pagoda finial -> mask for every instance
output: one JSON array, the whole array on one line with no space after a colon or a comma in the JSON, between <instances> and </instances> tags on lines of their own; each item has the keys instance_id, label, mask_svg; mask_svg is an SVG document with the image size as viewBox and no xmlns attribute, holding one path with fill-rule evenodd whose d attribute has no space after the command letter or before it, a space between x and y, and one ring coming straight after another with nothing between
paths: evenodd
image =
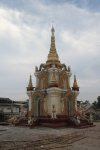
<instances>
[{"instance_id":1,"label":"pagoda finial","mask_svg":"<svg viewBox=\"0 0 100 150\"><path fill-rule=\"evenodd\" d=\"M30 76L29 83L27 89L27 91L32 91L33 90L33 86L32 81L31 74L30 72Z\"/></svg>"},{"instance_id":2,"label":"pagoda finial","mask_svg":"<svg viewBox=\"0 0 100 150\"><path fill-rule=\"evenodd\" d=\"M58 55L56 50L55 43L55 38L54 33L55 31L53 26L53 22L52 21L51 35L51 40L50 49L46 63L43 65L43 68L47 69L52 67L52 61L56 62L55 63L56 68L60 68L59 69L61 68L62 70L63 66L61 63L60 63Z\"/></svg>"},{"instance_id":3,"label":"pagoda finial","mask_svg":"<svg viewBox=\"0 0 100 150\"><path fill-rule=\"evenodd\" d=\"M51 40L51 44L50 51L48 55L48 61L52 61L50 62L57 60L55 61L59 61L58 55L56 51L55 44L55 38L54 34L55 30L54 31L53 23L52 26L51 33L52 31Z\"/></svg>"},{"instance_id":4,"label":"pagoda finial","mask_svg":"<svg viewBox=\"0 0 100 150\"><path fill-rule=\"evenodd\" d=\"M73 87L78 87L75 74L74 75L74 80Z\"/></svg>"},{"instance_id":5,"label":"pagoda finial","mask_svg":"<svg viewBox=\"0 0 100 150\"><path fill-rule=\"evenodd\" d=\"M74 81L72 89L73 90L79 91L79 88L77 84L75 72L74 73Z\"/></svg>"},{"instance_id":6,"label":"pagoda finial","mask_svg":"<svg viewBox=\"0 0 100 150\"><path fill-rule=\"evenodd\" d=\"M32 82L31 75L30 73L30 77L28 87L33 87Z\"/></svg>"},{"instance_id":7,"label":"pagoda finial","mask_svg":"<svg viewBox=\"0 0 100 150\"><path fill-rule=\"evenodd\" d=\"M52 27L51 31L52 33L52 37L54 37L54 33L55 31L53 25L54 21L52 21Z\"/></svg>"}]
</instances>

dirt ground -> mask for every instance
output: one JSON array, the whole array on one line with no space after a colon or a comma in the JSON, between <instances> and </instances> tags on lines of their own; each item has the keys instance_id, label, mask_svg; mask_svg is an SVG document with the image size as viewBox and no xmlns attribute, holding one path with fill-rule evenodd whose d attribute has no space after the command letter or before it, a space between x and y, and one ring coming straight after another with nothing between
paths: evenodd
<instances>
[{"instance_id":1,"label":"dirt ground","mask_svg":"<svg viewBox=\"0 0 100 150\"><path fill-rule=\"evenodd\" d=\"M44 149L47 150L51 149L49 150L100 150L100 122L96 122L95 124L94 122L95 127L86 128L82 129L68 128L69 127L64 128L60 128L54 129L43 127L35 127L34 129L30 129L25 127L16 127L11 125L7 126L0 126L0 150L40 150Z\"/></svg>"}]
</instances>

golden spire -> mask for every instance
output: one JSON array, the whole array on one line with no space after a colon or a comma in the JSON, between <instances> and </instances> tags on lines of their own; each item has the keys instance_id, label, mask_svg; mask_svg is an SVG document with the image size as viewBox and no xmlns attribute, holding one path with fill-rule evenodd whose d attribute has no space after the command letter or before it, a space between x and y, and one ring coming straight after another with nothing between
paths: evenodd
<instances>
[{"instance_id":1,"label":"golden spire","mask_svg":"<svg viewBox=\"0 0 100 150\"><path fill-rule=\"evenodd\" d=\"M76 76L74 74L74 80L73 87L78 87L76 79Z\"/></svg>"},{"instance_id":2,"label":"golden spire","mask_svg":"<svg viewBox=\"0 0 100 150\"><path fill-rule=\"evenodd\" d=\"M51 39L51 46L50 51L48 55L48 61L49 61L52 60L50 61L56 60L60 61L58 59L58 55L56 51L55 44L55 38L54 33L55 31L53 26L52 24L52 29L51 30L52 34Z\"/></svg>"},{"instance_id":3,"label":"golden spire","mask_svg":"<svg viewBox=\"0 0 100 150\"><path fill-rule=\"evenodd\" d=\"M27 91L32 91L33 89L32 81L31 76L30 74L30 76L29 83L27 89Z\"/></svg>"},{"instance_id":4,"label":"golden spire","mask_svg":"<svg viewBox=\"0 0 100 150\"><path fill-rule=\"evenodd\" d=\"M30 74L30 78L29 82L28 87L33 87L32 82L31 76Z\"/></svg>"},{"instance_id":5,"label":"golden spire","mask_svg":"<svg viewBox=\"0 0 100 150\"><path fill-rule=\"evenodd\" d=\"M58 87L58 83L55 77L55 71L53 71L53 75L52 80L50 84L50 87Z\"/></svg>"},{"instance_id":6,"label":"golden spire","mask_svg":"<svg viewBox=\"0 0 100 150\"><path fill-rule=\"evenodd\" d=\"M61 69L63 68L63 64L60 63L59 59L55 46L55 38L54 33L55 31L53 26L52 24L51 34L52 32L51 37L51 45L50 50L48 56L48 58L46 62L43 66L44 69L47 69L52 67L52 63L54 60L56 68Z\"/></svg>"}]
</instances>

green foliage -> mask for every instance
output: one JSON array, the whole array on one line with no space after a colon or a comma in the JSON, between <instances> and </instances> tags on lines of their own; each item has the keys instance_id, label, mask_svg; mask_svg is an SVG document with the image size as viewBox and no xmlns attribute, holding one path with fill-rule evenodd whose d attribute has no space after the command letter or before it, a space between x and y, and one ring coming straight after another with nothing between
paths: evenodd
<instances>
[{"instance_id":1,"label":"green foliage","mask_svg":"<svg viewBox=\"0 0 100 150\"><path fill-rule=\"evenodd\" d=\"M90 104L89 100L86 100L85 103Z\"/></svg>"},{"instance_id":2,"label":"green foliage","mask_svg":"<svg viewBox=\"0 0 100 150\"><path fill-rule=\"evenodd\" d=\"M93 120L99 120L100 118L98 114L94 114L96 115L93 115Z\"/></svg>"},{"instance_id":3,"label":"green foliage","mask_svg":"<svg viewBox=\"0 0 100 150\"><path fill-rule=\"evenodd\" d=\"M99 109L100 107L100 96L98 96L97 101L98 99L97 106Z\"/></svg>"},{"instance_id":4,"label":"green foliage","mask_svg":"<svg viewBox=\"0 0 100 150\"><path fill-rule=\"evenodd\" d=\"M94 108L97 108L97 102L95 100L92 104L96 107Z\"/></svg>"},{"instance_id":5,"label":"green foliage","mask_svg":"<svg viewBox=\"0 0 100 150\"><path fill-rule=\"evenodd\" d=\"M95 107L96 109L100 108L100 96L98 96L97 101L98 102L95 101L92 103Z\"/></svg>"}]
</instances>

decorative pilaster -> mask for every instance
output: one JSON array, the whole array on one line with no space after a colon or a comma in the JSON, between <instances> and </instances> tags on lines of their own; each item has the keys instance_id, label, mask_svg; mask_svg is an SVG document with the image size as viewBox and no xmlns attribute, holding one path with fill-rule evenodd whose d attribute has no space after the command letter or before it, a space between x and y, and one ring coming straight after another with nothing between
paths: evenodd
<instances>
[{"instance_id":1,"label":"decorative pilaster","mask_svg":"<svg viewBox=\"0 0 100 150\"><path fill-rule=\"evenodd\" d=\"M39 72L36 71L34 74L36 78L36 88L38 88L38 87L39 78L38 80Z\"/></svg>"}]
</instances>

